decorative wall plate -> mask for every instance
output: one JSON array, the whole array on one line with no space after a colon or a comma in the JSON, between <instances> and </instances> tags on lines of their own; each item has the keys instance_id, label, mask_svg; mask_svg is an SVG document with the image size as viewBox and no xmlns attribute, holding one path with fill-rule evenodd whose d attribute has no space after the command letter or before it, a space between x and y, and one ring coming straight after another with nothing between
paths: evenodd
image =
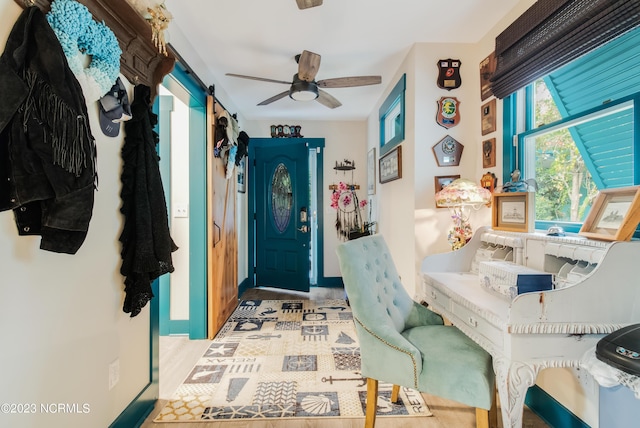
<instances>
[{"instance_id":1,"label":"decorative wall plate","mask_svg":"<svg viewBox=\"0 0 640 428\"><path fill-rule=\"evenodd\" d=\"M461 80L460 71L461 61L458 59L440 59L437 64L439 71L437 82L438 87L448 90L456 89L461 86Z\"/></svg>"},{"instance_id":2,"label":"decorative wall plate","mask_svg":"<svg viewBox=\"0 0 640 428\"><path fill-rule=\"evenodd\" d=\"M458 106L460 103L456 97L442 97L437 101L438 107L437 115L436 118L436 122L441 126L448 129L453 127L457 125L460 121L460 115Z\"/></svg>"},{"instance_id":3,"label":"decorative wall plate","mask_svg":"<svg viewBox=\"0 0 640 428\"><path fill-rule=\"evenodd\" d=\"M433 152L439 167L448 166L458 166L460 161L464 146L452 137L448 134L431 148Z\"/></svg>"}]
</instances>

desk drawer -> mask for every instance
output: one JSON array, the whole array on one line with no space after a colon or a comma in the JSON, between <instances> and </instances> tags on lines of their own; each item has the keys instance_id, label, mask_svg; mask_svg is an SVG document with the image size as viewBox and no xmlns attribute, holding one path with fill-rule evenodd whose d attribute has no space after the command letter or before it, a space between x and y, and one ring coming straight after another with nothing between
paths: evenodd
<instances>
[{"instance_id":1,"label":"desk drawer","mask_svg":"<svg viewBox=\"0 0 640 428\"><path fill-rule=\"evenodd\" d=\"M425 301L431 305L438 308L442 308L448 311L450 303L450 299L449 296L445 294L435 287L428 281L425 280L421 298Z\"/></svg>"},{"instance_id":2,"label":"desk drawer","mask_svg":"<svg viewBox=\"0 0 640 428\"><path fill-rule=\"evenodd\" d=\"M452 302L451 310L452 314L465 324L469 328L476 333L481 335L500 349L503 347L503 335L499 328L493 325L476 313L466 308L455 302Z\"/></svg>"}]
</instances>

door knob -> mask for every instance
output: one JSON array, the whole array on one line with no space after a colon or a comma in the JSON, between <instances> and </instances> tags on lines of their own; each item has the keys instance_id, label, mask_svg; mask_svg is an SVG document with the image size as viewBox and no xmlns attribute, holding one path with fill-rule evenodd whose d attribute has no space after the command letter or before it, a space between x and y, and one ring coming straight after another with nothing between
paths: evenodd
<instances>
[{"instance_id":1,"label":"door knob","mask_svg":"<svg viewBox=\"0 0 640 428\"><path fill-rule=\"evenodd\" d=\"M307 233L308 231L308 226L306 225L304 225L297 229L297 230L303 233Z\"/></svg>"}]
</instances>

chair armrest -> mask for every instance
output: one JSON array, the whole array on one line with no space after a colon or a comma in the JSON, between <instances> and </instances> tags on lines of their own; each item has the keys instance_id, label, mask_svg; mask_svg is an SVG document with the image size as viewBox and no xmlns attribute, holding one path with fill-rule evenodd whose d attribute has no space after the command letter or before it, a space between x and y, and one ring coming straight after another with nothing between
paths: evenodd
<instances>
[{"instance_id":1,"label":"chair armrest","mask_svg":"<svg viewBox=\"0 0 640 428\"><path fill-rule=\"evenodd\" d=\"M422 355L417 348L390 325L379 324L374 326L374 330L362 324L359 320L354 318L360 344L362 361L361 370L363 376L407 387L417 388L418 377L422 369Z\"/></svg>"},{"instance_id":2,"label":"chair armrest","mask_svg":"<svg viewBox=\"0 0 640 428\"><path fill-rule=\"evenodd\" d=\"M443 319L440 315L434 312L422 305L414 301L407 318L405 322L406 326L405 328L410 328L428 325L444 325Z\"/></svg>"}]
</instances>

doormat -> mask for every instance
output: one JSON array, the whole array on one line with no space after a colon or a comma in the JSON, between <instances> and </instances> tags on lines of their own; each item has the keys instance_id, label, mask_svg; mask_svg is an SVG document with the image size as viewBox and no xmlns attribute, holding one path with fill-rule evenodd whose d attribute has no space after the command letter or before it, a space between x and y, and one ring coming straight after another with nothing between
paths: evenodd
<instances>
[{"instance_id":1,"label":"doormat","mask_svg":"<svg viewBox=\"0 0 640 428\"><path fill-rule=\"evenodd\" d=\"M365 413L366 381L360 374L360 350L350 309L344 300L311 301L305 300L246 300L241 302L171 399L154 420L154 422L294 418L363 417ZM390 403L392 385L380 382L377 408L378 416L432 416L419 391L401 387L398 403Z\"/></svg>"}]
</instances>

